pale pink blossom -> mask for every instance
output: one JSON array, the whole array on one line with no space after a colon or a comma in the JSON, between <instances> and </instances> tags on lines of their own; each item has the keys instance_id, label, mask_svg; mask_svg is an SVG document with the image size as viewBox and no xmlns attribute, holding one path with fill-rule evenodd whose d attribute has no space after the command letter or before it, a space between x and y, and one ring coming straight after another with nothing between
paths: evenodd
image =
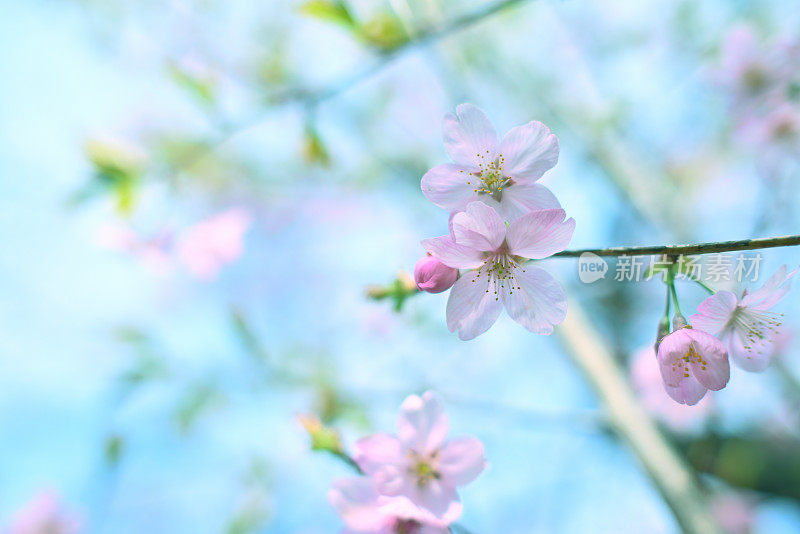
<instances>
[{"instance_id":1,"label":"pale pink blossom","mask_svg":"<svg viewBox=\"0 0 800 534\"><path fill-rule=\"evenodd\" d=\"M632 383L645 409L671 428L678 431L688 431L698 429L703 423L711 412L712 404L710 397L704 397L691 409L674 402L668 393L661 375L656 354L652 345L648 345L633 356L630 371Z\"/></svg>"},{"instance_id":2,"label":"pale pink blossom","mask_svg":"<svg viewBox=\"0 0 800 534\"><path fill-rule=\"evenodd\" d=\"M415 266L414 273L415 281L418 289L430 293L440 293L450 288L454 284L458 277L458 269L447 266L429 254L427 254L418 260Z\"/></svg>"},{"instance_id":3,"label":"pale pink blossom","mask_svg":"<svg viewBox=\"0 0 800 534\"><path fill-rule=\"evenodd\" d=\"M797 270L787 274L787 268L784 264L761 288L751 293L744 290L741 297L737 297L732 291L722 290L709 297L698 306L698 313L690 317L690 322L698 328L718 336L724 343L731 357L738 366L748 371L755 372L763 371L769 364L774 350L774 343L781 326L781 315L768 311L774 306L787 294L791 285L791 278L796 274Z\"/></svg>"},{"instance_id":4,"label":"pale pink blossom","mask_svg":"<svg viewBox=\"0 0 800 534\"><path fill-rule=\"evenodd\" d=\"M145 237L126 226L107 225L102 227L97 231L96 240L98 245L112 251L129 254L139 259L146 268L157 275L163 275L169 272L173 266L170 248L172 243L172 234L166 230L151 237Z\"/></svg>"},{"instance_id":5,"label":"pale pink blossom","mask_svg":"<svg viewBox=\"0 0 800 534\"><path fill-rule=\"evenodd\" d=\"M79 522L61 509L58 497L54 492L45 491L38 494L12 517L8 533L13 534L75 534L80 530Z\"/></svg>"},{"instance_id":6,"label":"pale pink blossom","mask_svg":"<svg viewBox=\"0 0 800 534\"><path fill-rule=\"evenodd\" d=\"M786 101L779 101L774 105L770 105L769 109L746 115L739 124L736 131L738 140L744 144L766 152L762 157L781 158L785 156L799 157L800 153L800 109L796 104Z\"/></svg>"},{"instance_id":7,"label":"pale pink blossom","mask_svg":"<svg viewBox=\"0 0 800 534\"><path fill-rule=\"evenodd\" d=\"M460 507L454 507L455 513L451 513L449 517L437 519L429 512L416 506L407 497L391 497L379 495L375 489L375 481L368 477L355 477L336 481L328 496L330 502L342 519L346 527L343 534L446 534L450 532L448 525L457 518L461 511Z\"/></svg>"},{"instance_id":8,"label":"pale pink blossom","mask_svg":"<svg viewBox=\"0 0 800 534\"><path fill-rule=\"evenodd\" d=\"M454 113L449 113L445 116L443 130L445 148L454 163L436 166L427 172L421 180L421 189L428 199L438 206L453 212L462 211L471 202L479 200L496 209L504 220L510 220L531 210L560 208L560 204L551 191L536 182L557 163L559 152L558 138L544 124L535 121L513 128L499 142L493 125L481 110L470 104L460 104Z\"/></svg>"},{"instance_id":9,"label":"pale pink blossom","mask_svg":"<svg viewBox=\"0 0 800 534\"><path fill-rule=\"evenodd\" d=\"M225 265L235 262L242 255L244 234L251 224L251 215L243 209L233 208L213 216L192 226L179 236L176 246L178 257L192 275L203 280L213 280Z\"/></svg>"},{"instance_id":10,"label":"pale pink blossom","mask_svg":"<svg viewBox=\"0 0 800 534\"><path fill-rule=\"evenodd\" d=\"M754 33L751 27L743 25L734 27L727 35L723 43L719 70L716 74L719 81L738 99L750 99L762 96L773 89L780 79L780 71L772 54L766 52Z\"/></svg>"},{"instance_id":11,"label":"pale pink blossom","mask_svg":"<svg viewBox=\"0 0 800 534\"><path fill-rule=\"evenodd\" d=\"M696 405L709 389L716 391L725 387L730 377L730 368L727 352L722 342L707 332L687 326L677 328L662 339L658 347L658 363L667 393L679 404Z\"/></svg>"},{"instance_id":12,"label":"pale pink blossom","mask_svg":"<svg viewBox=\"0 0 800 534\"><path fill-rule=\"evenodd\" d=\"M566 214L561 208L533 211L516 219L507 226L495 210L481 201L468 204L465 212L458 213L452 218L452 234L422 241L423 248L444 264L454 268L467 269L453 286L448 299L446 314L450 332L458 330L461 340L469 340L489 330L504 306L510 317L534 333L548 335L552 333L554 325L561 323L566 315L566 296L560 284L543 269L524 264L527 259L543 259L566 248L576 226L573 218L565 220Z\"/></svg>"},{"instance_id":13,"label":"pale pink blossom","mask_svg":"<svg viewBox=\"0 0 800 534\"><path fill-rule=\"evenodd\" d=\"M461 508L456 489L474 480L485 468L484 448L479 440L473 437L462 437L446 441L449 425L439 398L430 391L421 396L411 395L403 402L398 420L398 435L380 433L361 439L356 443L354 458L364 473L374 479L377 494L393 497L404 497L439 520L449 522L459 517Z\"/></svg>"}]
</instances>

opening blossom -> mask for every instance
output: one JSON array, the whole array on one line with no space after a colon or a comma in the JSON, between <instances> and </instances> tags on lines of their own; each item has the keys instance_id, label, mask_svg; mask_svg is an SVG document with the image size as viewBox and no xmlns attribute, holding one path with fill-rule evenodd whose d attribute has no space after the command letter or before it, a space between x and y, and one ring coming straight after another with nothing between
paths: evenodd
<instances>
[{"instance_id":1,"label":"opening blossom","mask_svg":"<svg viewBox=\"0 0 800 534\"><path fill-rule=\"evenodd\" d=\"M424 517L429 515L448 524L456 519L462 513L456 488L474 480L485 469L484 449L480 441L472 436L446 440L449 424L439 398L430 391L421 396L411 395L403 402L398 420L398 435L380 433L359 440L355 446L354 460L368 477L372 479L375 491L380 495L390 497L404 497L423 511Z\"/></svg>"},{"instance_id":2,"label":"opening blossom","mask_svg":"<svg viewBox=\"0 0 800 534\"><path fill-rule=\"evenodd\" d=\"M415 281L418 289L430 293L439 293L447 290L455 283L458 277L458 269L453 268L446 265L428 254L419 259L415 265L414 274Z\"/></svg>"},{"instance_id":3,"label":"opening blossom","mask_svg":"<svg viewBox=\"0 0 800 534\"><path fill-rule=\"evenodd\" d=\"M542 123L535 121L511 129L499 142L493 125L481 110L470 104L460 104L454 114L450 113L445 116L443 130L445 148L454 163L439 165L428 171L421 180L421 189L428 199L438 206L453 212L462 211L471 202L479 200L496 209L506 221L532 210L560 208L559 202L550 190L536 182L557 163L559 152L558 138Z\"/></svg>"},{"instance_id":4,"label":"opening blossom","mask_svg":"<svg viewBox=\"0 0 800 534\"><path fill-rule=\"evenodd\" d=\"M688 405L695 405L701 400L709 389L716 391L725 388L730 377L730 368L727 351L721 341L707 332L693 328L678 316L674 321L675 330L663 338L658 347L657 355L662 378L667 392L676 402Z\"/></svg>"},{"instance_id":5,"label":"opening blossom","mask_svg":"<svg viewBox=\"0 0 800 534\"><path fill-rule=\"evenodd\" d=\"M459 506L451 516L440 520L415 505L406 497L388 497L379 495L375 490L373 479L366 477L355 477L338 480L328 494L329 501L339 514L346 526L345 534L365 533L374 534L446 534L450 532L448 525L457 518L461 511Z\"/></svg>"},{"instance_id":6,"label":"opening blossom","mask_svg":"<svg viewBox=\"0 0 800 534\"><path fill-rule=\"evenodd\" d=\"M523 264L528 259L542 259L565 249L571 239L575 226L574 218L565 220L566 215L563 209L551 209L534 211L517 218L507 226L499 214L483 202L473 202L452 218L452 231L450 235L423 240L422 245L431 255L450 267L470 270L462 274L451 289L446 310L447 324L450 331L458 330L460 339L465 340L473 339L490 328L504 306L511 318L534 333L548 335L552 333L554 326L565 319L567 306L566 296L560 284L543 269Z\"/></svg>"},{"instance_id":7,"label":"opening blossom","mask_svg":"<svg viewBox=\"0 0 800 534\"><path fill-rule=\"evenodd\" d=\"M747 371L756 372L762 371L769 365L781 323L781 315L768 311L783 298L790 289L791 281L797 270L787 274L787 268L784 264L761 288L751 293L745 290L739 299L732 291L722 290L709 297L698 306L698 313L690 317L692 324L705 331L717 335L724 343L731 357L738 366Z\"/></svg>"}]
</instances>

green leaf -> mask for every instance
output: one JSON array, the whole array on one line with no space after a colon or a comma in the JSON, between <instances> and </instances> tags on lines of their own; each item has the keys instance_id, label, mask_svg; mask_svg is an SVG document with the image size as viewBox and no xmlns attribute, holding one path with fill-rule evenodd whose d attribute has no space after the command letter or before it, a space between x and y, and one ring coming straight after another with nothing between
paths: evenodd
<instances>
[{"instance_id":1,"label":"green leaf","mask_svg":"<svg viewBox=\"0 0 800 534\"><path fill-rule=\"evenodd\" d=\"M306 162L310 164L315 164L324 167L329 167L331 162L329 153L324 143L315 128L311 126L307 126L304 134L303 155Z\"/></svg>"},{"instance_id":2,"label":"green leaf","mask_svg":"<svg viewBox=\"0 0 800 534\"><path fill-rule=\"evenodd\" d=\"M191 69L176 62L169 63L169 72L174 81L189 94L196 99L203 105L209 107L213 107L216 101L217 95L217 79L212 73L199 71L198 69Z\"/></svg>"},{"instance_id":3,"label":"green leaf","mask_svg":"<svg viewBox=\"0 0 800 534\"><path fill-rule=\"evenodd\" d=\"M367 43L380 49L385 52L394 50L405 44L409 41L409 36L404 28L401 20L395 15L389 12L385 12L378 15L364 24L360 29L360 33L362 37Z\"/></svg>"},{"instance_id":4,"label":"green leaf","mask_svg":"<svg viewBox=\"0 0 800 534\"><path fill-rule=\"evenodd\" d=\"M346 5L340 0L308 0L300 6L299 11L303 14L313 18L334 23L351 30L357 28L357 23L350 13Z\"/></svg>"}]
</instances>

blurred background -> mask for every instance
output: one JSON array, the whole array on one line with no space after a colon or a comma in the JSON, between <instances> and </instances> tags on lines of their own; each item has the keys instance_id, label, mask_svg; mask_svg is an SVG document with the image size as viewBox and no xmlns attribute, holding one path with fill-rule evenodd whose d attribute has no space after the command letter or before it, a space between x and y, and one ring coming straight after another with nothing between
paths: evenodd
<instances>
[{"instance_id":1,"label":"blurred background","mask_svg":"<svg viewBox=\"0 0 800 534\"><path fill-rule=\"evenodd\" d=\"M330 533L342 527L326 496L332 480L349 473L333 456L313 452L297 414L312 414L340 432L345 445L370 432L393 429L397 407L407 395L433 388L442 395L455 434L474 434L484 442L491 467L461 493L465 511L460 523L476 533L679 532L676 521L630 450L611 433L597 399L555 337L533 336L504 316L489 332L466 344L445 329L445 294L408 296L398 271L413 269L423 238L447 233L447 215L422 196L418 181L428 168L447 161L441 139L441 117L466 100L486 110L500 133L533 119L545 122L561 139L561 159L543 179L578 223L571 248L729 240L798 233L799 76L800 4L786 0L741 1L361 0L136 0L0 0L0 431L0 531L27 513L58 508L80 533ZM559 278L631 376L644 404L714 494L714 513L729 532L800 533L800 364L792 333L800 326L797 292L781 302L787 338L773 365L760 375L733 369L729 386L693 407L675 405L662 390L653 360L638 364L637 354L652 344L664 299L660 281L580 283L575 259L547 259L545 267ZM799 264L795 249L762 250L758 285L783 263ZM690 314L705 295L700 288L681 283L682 309Z\"/></svg>"}]
</instances>

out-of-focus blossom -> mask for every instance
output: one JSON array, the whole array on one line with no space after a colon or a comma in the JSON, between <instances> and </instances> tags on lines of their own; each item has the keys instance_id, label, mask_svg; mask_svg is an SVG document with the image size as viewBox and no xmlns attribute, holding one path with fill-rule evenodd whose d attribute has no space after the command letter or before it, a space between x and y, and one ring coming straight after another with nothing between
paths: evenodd
<instances>
[{"instance_id":1,"label":"out-of-focus blossom","mask_svg":"<svg viewBox=\"0 0 800 534\"><path fill-rule=\"evenodd\" d=\"M381 433L361 439L356 443L354 459L366 475L374 480L376 492L381 495L393 497L404 497L440 521L451 522L459 516L461 511L456 488L474 480L485 469L484 447L474 436L445 440L450 426L439 398L430 391L421 396L411 395L402 403L397 435Z\"/></svg>"},{"instance_id":2,"label":"out-of-focus blossom","mask_svg":"<svg viewBox=\"0 0 800 534\"><path fill-rule=\"evenodd\" d=\"M721 341L708 333L683 324L662 339L658 347L658 363L667 393L679 404L696 405L709 389L716 391L725 387L730 377L730 368L727 351Z\"/></svg>"},{"instance_id":3,"label":"out-of-focus blossom","mask_svg":"<svg viewBox=\"0 0 800 534\"><path fill-rule=\"evenodd\" d=\"M763 95L774 87L778 81L780 73L774 58L768 58L767 54L759 42L751 27L742 25L734 27L727 35L724 41L721 54L720 66L717 75L718 80L739 99L755 98Z\"/></svg>"},{"instance_id":4,"label":"out-of-focus blossom","mask_svg":"<svg viewBox=\"0 0 800 534\"><path fill-rule=\"evenodd\" d=\"M800 108L794 102L782 101L763 113L750 114L743 118L737 128L738 139L744 144L763 151L765 157L780 158L787 156L796 157L800 156Z\"/></svg>"},{"instance_id":5,"label":"out-of-focus blossom","mask_svg":"<svg viewBox=\"0 0 800 534\"><path fill-rule=\"evenodd\" d=\"M395 534L447 534L449 530L448 525L457 518L461 511L460 506L453 508L455 512L442 519L438 519L425 510L418 507L405 497L389 497L380 495L376 492L374 481L368 477L356 477L338 480L328 494L329 501L339 514L346 526L344 533Z\"/></svg>"},{"instance_id":6,"label":"out-of-focus blossom","mask_svg":"<svg viewBox=\"0 0 800 534\"><path fill-rule=\"evenodd\" d=\"M418 289L431 293L440 293L450 288L456 281L458 277L458 269L446 265L429 254L419 259L415 265L414 274L415 281Z\"/></svg>"},{"instance_id":7,"label":"out-of-focus blossom","mask_svg":"<svg viewBox=\"0 0 800 534\"><path fill-rule=\"evenodd\" d=\"M726 534L748 534L753 531L755 516L755 504L752 498L749 498L743 494L735 492L727 492L713 497L711 501L711 511L718 524Z\"/></svg>"},{"instance_id":8,"label":"out-of-focus blossom","mask_svg":"<svg viewBox=\"0 0 800 534\"><path fill-rule=\"evenodd\" d=\"M451 290L446 311L448 329L452 331L458 330L461 340L469 340L488 330L498 317L504 305L510 317L534 333L547 335L553 332L553 326L562 322L566 315L566 296L560 284L543 269L524 264L526 259L542 259L565 249L571 239L575 226L574 218L565 220L566 214L560 209L533 211L516 219L507 226L495 210L481 201L468 204L465 212L458 213L452 218L452 234L422 241L423 248L450 268L470 269L460 277Z\"/></svg>"},{"instance_id":9,"label":"out-of-focus blossom","mask_svg":"<svg viewBox=\"0 0 800 534\"><path fill-rule=\"evenodd\" d=\"M36 496L12 517L8 532L10 534L74 534L80 530L79 522L73 517L61 509L58 496L53 491L43 491Z\"/></svg>"},{"instance_id":10,"label":"out-of-focus blossom","mask_svg":"<svg viewBox=\"0 0 800 534\"><path fill-rule=\"evenodd\" d=\"M700 400L695 408L689 409L675 403L666 392L664 382L661 376L655 351L651 345L640 350L634 355L630 370L632 382L638 394L645 409L671 428L678 431L687 431L696 429L701 426L710 412L712 405L711 400L708 396Z\"/></svg>"},{"instance_id":11,"label":"out-of-focus blossom","mask_svg":"<svg viewBox=\"0 0 800 534\"><path fill-rule=\"evenodd\" d=\"M109 250L133 255L139 259L148 270L158 275L163 275L170 271L174 265L170 252L172 237L171 232L162 232L151 238L144 238L129 227L108 225L100 228L96 237L97 244Z\"/></svg>"},{"instance_id":12,"label":"out-of-focus blossom","mask_svg":"<svg viewBox=\"0 0 800 534\"><path fill-rule=\"evenodd\" d=\"M481 110L470 104L460 104L454 114L450 113L445 116L443 130L446 150L454 163L435 166L424 175L421 182L421 190L433 203L452 212L462 211L470 202L479 200L496 209L506 221L532 210L560 208L560 204L550 190L536 182L557 163L559 152L558 138L544 124L534 121L512 129L499 142L493 125Z\"/></svg>"},{"instance_id":13,"label":"out-of-focus blossom","mask_svg":"<svg viewBox=\"0 0 800 534\"><path fill-rule=\"evenodd\" d=\"M690 322L698 328L717 335L724 343L730 355L736 364L743 369L753 372L763 371L769 364L774 349L773 344L781 324L780 315L768 311L786 295L790 288L790 279L796 274L797 270L787 274L787 268L784 264L761 288L751 293L745 290L739 299L732 291L721 290L709 297L698 306L698 313L690 317Z\"/></svg>"},{"instance_id":14,"label":"out-of-focus blossom","mask_svg":"<svg viewBox=\"0 0 800 534\"><path fill-rule=\"evenodd\" d=\"M193 275L202 280L209 280L214 279L225 265L232 263L241 256L243 249L243 238L252 221L250 214L243 209L234 208L213 216L194 225L178 237L176 248L179 259Z\"/></svg>"}]
</instances>

